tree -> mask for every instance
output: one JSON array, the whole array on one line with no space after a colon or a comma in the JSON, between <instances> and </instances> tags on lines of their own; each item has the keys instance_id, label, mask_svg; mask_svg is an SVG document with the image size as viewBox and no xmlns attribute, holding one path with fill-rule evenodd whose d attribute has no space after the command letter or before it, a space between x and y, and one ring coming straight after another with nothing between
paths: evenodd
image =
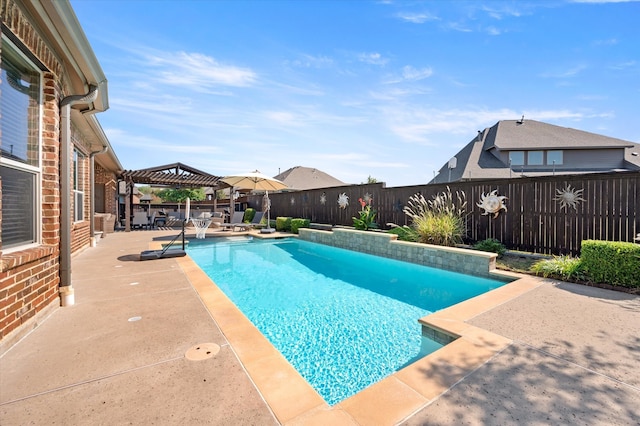
<instances>
[{"instance_id":1,"label":"tree","mask_svg":"<svg viewBox=\"0 0 640 426\"><path fill-rule=\"evenodd\" d=\"M151 194L154 192L150 186L138 186L137 188L140 193L145 194Z\"/></svg>"},{"instance_id":2,"label":"tree","mask_svg":"<svg viewBox=\"0 0 640 426\"><path fill-rule=\"evenodd\" d=\"M204 191L200 188L195 189L185 188L178 189L163 189L156 194L165 202L174 202L181 203L185 202L187 198L189 198L194 201L201 201L205 199Z\"/></svg>"},{"instance_id":3,"label":"tree","mask_svg":"<svg viewBox=\"0 0 640 426\"><path fill-rule=\"evenodd\" d=\"M362 182L368 184L373 184L378 183L378 180L370 175L369 175L366 182Z\"/></svg>"}]
</instances>

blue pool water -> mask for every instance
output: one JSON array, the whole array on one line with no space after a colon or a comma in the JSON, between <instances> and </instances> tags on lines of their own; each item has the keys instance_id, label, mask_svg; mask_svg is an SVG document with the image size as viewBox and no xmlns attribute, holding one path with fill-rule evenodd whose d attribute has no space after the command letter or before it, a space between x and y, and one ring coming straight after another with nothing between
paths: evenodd
<instances>
[{"instance_id":1,"label":"blue pool water","mask_svg":"<svg viewBox=\"0 0 640 426\"><path fill-rule=\"evenodd\" d=\"M419 358L438 349L442 345L421 336L421 328L417 320L423 316L503 285L503 282L470 276L293 239L265 240L243 239L223 239L217 242L191 241L187 250L189 255L331 406L389 375Z\"/></svg>"}]
</instances>

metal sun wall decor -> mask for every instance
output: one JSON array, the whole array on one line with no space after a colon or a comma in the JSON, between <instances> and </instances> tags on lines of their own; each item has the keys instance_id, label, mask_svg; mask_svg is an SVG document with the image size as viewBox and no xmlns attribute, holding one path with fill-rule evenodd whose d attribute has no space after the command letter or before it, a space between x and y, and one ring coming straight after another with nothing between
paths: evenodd
<instances>
[{"instance_id":1,"label":"metal sun wall decor","mask_svg":"<svg viewBox=\"0 0 640 426\"><path fill-rule=\"evenodd\" d=\"M366 193L363 197L363 201L367 204L370 204L373 198L371 194L370 193Z\"/></svg>"},{"instance_id":2,"label":"metal sun wall decor","mask_svg":"<svg viewBox=\"0 0 640 426\"><path fill-rule=\"evenodd\" d=\"M320 197L320 204L324 205L326 204L327 196L326 198L326 193L323 192L321 196Z\"/></svg>"},{"instance_id":3,"label":"metal sun wall decor","mask_svg":"<svg viewBox=\"0 0 640 426\"><path fill-rule=\"evenodd\" d=\"M347 193L341 193L338 197L337 203L341 209L346 209L346 208L349 204L349 197L345 194Z\"/></svg>"},{"instance_id":4,"label":"metal sun wall decor","mask_svg":"<svg viewBox=\"0 0 640 426\"><path fill-rule=\"evenodd\" d=\"M566 185L564 189L556 189L556 196L553 200L560 203L560 209L566 211L568 207L572 207L577 212L577 206L582 202L587 201L581 197L584 189L577 190L576 188L572 188L571 185Z\"/></svg>"},{"instance_id":5,"label":"metal sun wall decor","mask_svg":"<svg viewBox=\"0 0 640 426\"><path fill-rule=\"evenodd\" d=\"M292 196L290 199L290 204L293 205L295 204L295 198Z\"/></svg>"},{"instance_id":6,"label":"metal sun wall decor","mask_svg":"<svg viewBox=\"0 0 640 426\"><path fill-rule=\"evenodd\" d=\"M480 202L476 205L485 211L481 215L485 215L494 214L493 218L496 218L501 210L508 211L504 201L508 197L497 195L497 189L487 194L486 195L483 191Z\"/></svg>"}]
</instances>

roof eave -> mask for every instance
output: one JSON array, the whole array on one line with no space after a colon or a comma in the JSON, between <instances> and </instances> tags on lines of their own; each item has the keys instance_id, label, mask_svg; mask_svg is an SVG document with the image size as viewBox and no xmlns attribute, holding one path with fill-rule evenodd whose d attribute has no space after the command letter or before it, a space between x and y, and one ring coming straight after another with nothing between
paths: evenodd
<instances>
[{"instance_id":1,"label":"roof eave","mask_svg":"<svg viewBox=\"0 0 640 426\"><path fill-rule=\"evenodd\" d=\"M90 110L94 112L103 112L109 108L107 79L79 22L69 2L65 1L47 1L43 2L32 0L28 2L43 20L46 27L50 29L52 37L58 45L60 54L64 55L64 61L69 64L84 85L85 94L89 89L89 85L98 86L98 95L91 105Z\"/></svg>"}]
</instances>

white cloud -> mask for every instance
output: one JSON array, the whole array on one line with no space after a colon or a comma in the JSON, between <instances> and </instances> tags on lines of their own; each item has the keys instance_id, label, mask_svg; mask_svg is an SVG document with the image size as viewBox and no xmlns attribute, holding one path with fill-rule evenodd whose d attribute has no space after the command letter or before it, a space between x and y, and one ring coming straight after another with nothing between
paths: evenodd
<instances>
[{"instance_id":1,"label":"white cloud","mask_svg":"<svg viewBox=\"0 0 640 426\"><path fill-rule=\"evenodd\" d=\"M594 44L597 45L603 45L605 46L610 45L614 45L618 44L619 41L615 38L609 38L611 39L599 40L595 41Z\"/></svg>"},{"instance_id":2,"label":"white cloud","mask_svg":"<svg viewBox=\"0 0 640 426\"><path fill-rule=\"evenodd\" d=\"M387 125L390 131L407 142L416 143L420 145L436 145L441 138L450 135L460 135L462 141L473 138L477 130L483 129L492 125L501 120L518 119L522 116L522 112L506 108L493 110L481 109L471 109L467 110L455 109L447 110L404 107L396 106L382 107L381 114L387 118ZM541 121L581 120L585 118L600 117L608 117L610 113L590 114L568 110L532 110L524 112L525 118Z\"/></svg>"},{"instance_id":3,"label":"white cloud","mask_svg":"<svg viewBox=\"0 0 640 426\"><path fill-rule=\"evenodd\" d=\"M433 92L432 88L420 87L403 88L397 87L393 87L389 90L379 91L370 91L369 94L370 98L375 100L390 101L394 101L413 96L419 95L423 95L428 94Z\"/></svg>"},{"instance_id":4,"label":"white cloud","mask_svg":"<svg viewBox=\"0 0 640 426\"><path fill-rule=\"evenodd\" d=\"M637 2L640 1L640 0L570 0L574 3L587 3L596 4L615 3Z\"/></svg>"},{"instance_id":5,"label":"white cloud","mask_svg":"<svg viewBox=\"0 0 640 426\"><path fill-rule=\"evenodd\" d=\"M507 4L503 5L502 4L500 8L484 6L481 9L485 12L492 18L498 20L502 20L504 16L519 17L523 15L522 6L523 5L518 3L517 9Z\"/></svg>"},{"instance_id":6,"label":"white cloud","mask_svg":"<svg viewBox=\"0 0 640 426\"><path fill-rule=\"evenodd\" d=\"M202 92L206 88L218 86L245 87L253 85L258 80L255 72L247 68L221 64L212 57L198 53L176 52L158 52L154 54L145 54L144 61L148 66L157 70L157 76L154 80L159 80L163 83L172 85L189 87Z\"/></svg>"},{"instance_id":7,"label":"white cloud","mask_svg":"<svg viewBox=\"0 0 640 426\"><path fill-rule=\"evenodd\" d=\"M300 117L293 113L285 111L268 111L264 113L266 119L273 122L277 123L278 125L291 126L302 126L302 121Z\"/></svg>"},{"instance_id":8,"label":"white cloud","mask_svg":"<svg viewBox=\"0 0 640 426\"><path fill-rule=\"evenodd\" d=\"M412 23L420 24L424 23L428 21L434 21L440 19L436 16L426 12L420 13L401 12L395 15L402 20Z\"/></svg>"},{"instance_id":9,"label":"white cloud","mask_svg":"<svg viewBox=\"0 0 640 426\"><path fill-rule=\"evenodd\" d=\"M411 66L405 66L402 71L402 75L404 80L409 81L416 81L424 79L429 77L434 74L432 68L427 68L417 69Z\"/></svg>"},{"instance_id":10,"label":"white cloud","mask_svg":"<svg viewBox=\"0 0 640 426\"><path fill-rule=\"evenodd\" d=\"M388 76L386 80L382 83L387 84L395 84L403 82L413 82L422 80L431 77L434 73L432 68L428 67L419 69L409 65L402 67L401 75Z\"/></svg>"},{"instance_id":11,"label":"white cloud","mask_svg":"<svg viewBox=\"0 0 640 426\"><path fill-rule=\"evenodd\" d=\"M358 56L358 60L362 62L374 65L384 65L388 63L388 59L383 57L380 53L360 53Z\"/></svg>"},{"instance_id":12,"label":"white cloud","mask_svg":"<svg viewBox=\"0 0 640 426\"><path fill-rule=\"evenodd\" d=\"M540 75L545 78L568 78L573 77L585 70L588 66L582 64L571 67L565 70L553 71L546 72Z\"/></svg>"},{"instance_id":13,"label":"white cloud","mask_svg":"<svg viewBox=\"0 0 640 426\"><path fill-rule=\"evenodd\" d=\"M167 153L194 154L199 155L207 155L220 153L224 149L213 145L168 143L160 139L152 137L131 134L124 130L115 128L106 128L105 132L109 137L111 143L120 147L129 147L144 151Z\"/></svg>"},{"instance_id":14,"label":"white cloud","mask_svg":"<svg viewBox=\"0 0 640 426\"><path fill-rule=\"evenodd\" d=\"M450 22L447 24L447 28L448 28L455 31L462 32L472 32L472 29L468 27L464 24L460 22Z\"/></svg>"},{"instance_id":15,"label":"white cloud","mask_svg":"<svg viewBox=\"0 0 640 426\"><path fill-rule=\"evenodd\" d=\"M333 66L334 62L330 57L320 55L316 56L307 54L303 54L299 58L292 61L289 63L293 66L303 68L327 68Z\"/></svg>"},{"instance_id":16,"label":"white cloud","mask_svg":"<svg viewBox=\"0 0 640 426\"><path fill-rule=\"evenodd\" d=\"M611 69L618 70L623 70L627 69L634 68L638 65L637 61L633 60L628 61L615 64L610 66Z\"/></svg>"}]
</instances>

